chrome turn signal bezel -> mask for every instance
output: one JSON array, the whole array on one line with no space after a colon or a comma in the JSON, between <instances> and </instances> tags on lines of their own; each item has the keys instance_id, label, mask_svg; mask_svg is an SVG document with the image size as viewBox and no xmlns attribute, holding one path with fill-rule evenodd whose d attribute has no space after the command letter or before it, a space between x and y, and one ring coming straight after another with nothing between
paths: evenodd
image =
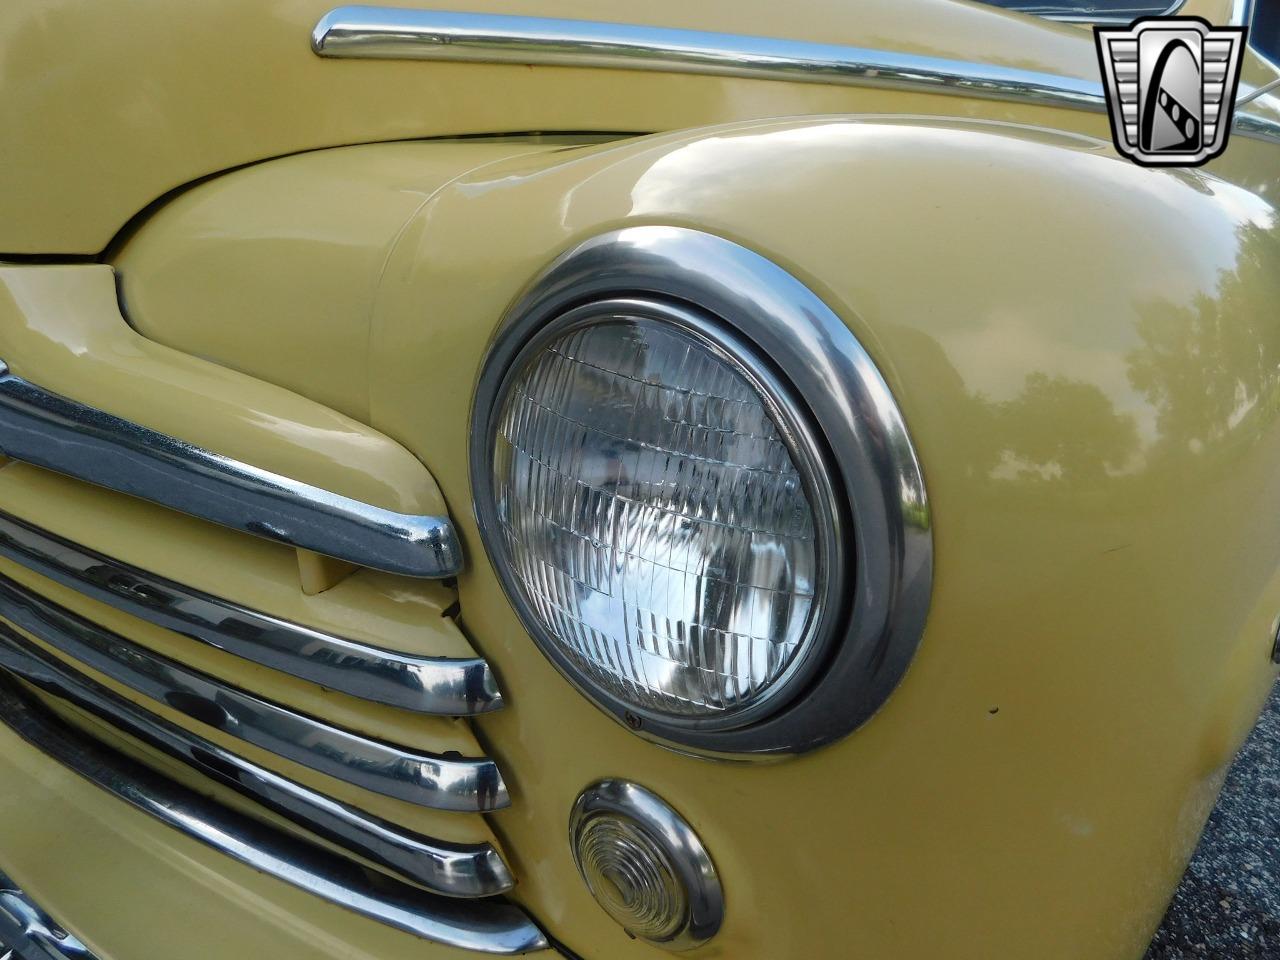
<instances>
[{"instance_id":1,"label":"chrome turn signal bezel","mask_svg":"<svg viewBox=\"0 0 1280 960\"><path fill-rule=\"evenodd\" d=\"M594 820L609 818L626 822L644 834L674 874L684 893L685 909L683 916L674 918L672 928L660 938L644 938L653 945L674 951L684 951L702 945L716 935L722 925L725 909L724 893L714 863L700 838L693 828L658 795L634 782L618 779L604 779L586 788L578 797L571 811L569 830L571 850L580 875L598 901L601 895L593 886L581 857L581 846L585 832Z\"/></svg>"}]
</instances>

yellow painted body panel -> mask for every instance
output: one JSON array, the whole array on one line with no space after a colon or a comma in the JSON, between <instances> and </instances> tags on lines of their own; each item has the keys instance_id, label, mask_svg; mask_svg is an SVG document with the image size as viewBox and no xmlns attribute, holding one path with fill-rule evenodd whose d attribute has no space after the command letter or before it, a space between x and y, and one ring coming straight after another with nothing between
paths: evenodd
<instances>
[{"instance_id":1,"label":"yellow painted body panel","mask_svg":"<svg viewBox=\"0 0 1280 960\"><path fill-rule=\"evenodd\" d=\"M513 807L494 816L537 915L571 948L589 956L652 957L597 910L573 872L563 828L576 791L600 776L628 776L662 793L701 833L725 878L728 916L720 936L697 955L739 958L844 956L853 943L868 956L1129 960L1140 955L1210 810L1225 765L1249 728L1275 675L1268 658L1280 599L1275 498L1280 492L1278 401L1280 254L1274 209L1248 192L1202 173L1142 171L1096 140L1025 128L909 119L775 121L680 133L491 167L436 197L404 232L387 268L375 315L373 423L412 449L432 450L449 501L466 499L469 398L488 332L531 277L576 241L640 222L698 227L750 246L806 280L852 327L889 378L921 456L935 517L936 583L927 634L905 681L871 723L842 742L795 761L764 765L708 763L656 748L604 718L571 689L524 636L487 563L474 562L459 580L463 617L478 646L515 682L510 708L485 725L490 744L518 785ZM470 512L454 511L471 557L481 557ZM430 354L452 362L426 383L418 360Z\"/></svg>"},{"instance_id":2,"label":"yellow painted body panel","mask_svg":"<svg viewBox=\"0 0 1280 960\"><path fill-rule=\"evenodd\" d=\"M496 833L520 883L512 897L585 960L651 960L666 954L626 937L589 897L568 856L567 813L579 789L602 776L627 776L663 794L701 833L724 878L728 914L722 934L689 957L753 960L863 956L884 960L1133 960L1141 954L1212 805L1224 770L1276 677L1268 658L1280 601L1280 467L1278 146L1239 136L1208 171L1145 171L1115 157L1102 114L920 93L583 69L317 60L305 38L330 1L139 3L126 14L83 0L52 6L16 2L0 9L0 60L12 95L0 100L0 252L59 254L109 251L135 332L121 318L106 265L0 270L0 353L19 374L245 460L399 510L449 503L469 562L457 590L473 646L494 664L509 705L468 730L356 705L42 586L43 592L151 645L315 711L428 744L444 733L498 758L513 796L509 811L456 819L459 839ZM480 360L504 310L556 254L602 232L634 224L675 224L723 235L774 259L816 290L865 343L900 401L924 468L935 521L936 581L927 635L903 684L864 729L810 756L767 764L710 763L651 746L596 712L543 659L507 604L476 535L467 470L469 407ZM108 960L258 956L447 960L460 955L375 926L194 845L45 760L0 728L0 865ZM315 597L287 585L292 553L14 464L0 471L0 505L98 549L251 606L410 650L470 650L460 632L418 630L451 595L362 570ZM606 18L840 42L1097 77L1093 40L1083 31L949 0L658 3ZM282 154L365 141L516 131L673 132L570 149L529 142L379 144L281 159L209 181L122 229L146 204L197 177ZM459 0L450 8L605 18L588 0ZM32 312L19 295L29 282L75 309ZM161 369L166 401L135 385ZM1191 11L1220 20L1226 3L1195 0ZM391 802L380 812L431 830ZM1252 59L1245 78L1262 83L1267 67ZM1280 118L1274 96L1255 107Z\"/></svg>"},{"instance_id":3,"label":"yellow painted body panel","mask_svg":"<svg viewBox=\"0 0 1280 960\"><path fill-rule=\"evenodd\" d=\"M34 750L5 727L0 727L0 819L3 826L3 869L21 880L25 891L39 903L65 907L59 921L105 960L214 960L277 957L301 960L474 960L476 954L430 944L317 900L307 893L267 877L156 823L122 802L106 799L102 790Z\"/></svg>"},{"instance_id":4,"label":"yellow painted body panel","mask_svg":"<svg viewBox=\"0 0 1280 960\"><path fill-rule=\"evenodd\" d=\"M456 626L442 615L442 603L452 602L447 590L365 570L316 598L299 591L292 549L230 531L16 462L0 469L0 505L40 527L177 581L258 610L389 647L432 656L475 656ZM419 715L363 701L289 676L135 618L0 557L0 573L93 622L184 665L333 724L380 740L466 756L485 755L468 724L461 719ZM202 736L299 782L422 833L465 842L492 839L481 817L429 809L362 790L246 743L220 730L197 725ZM184 715L82 665L75 668L170 721L183 722ZM205 791L225 798L235 794L209 784Z\"/></svg>"},{"instance_id":5,"label":"yellow painted body panel","mask_svg":"<svg viewBox=\"0 0 1280 960\"><path fill-rule=\"evenodd\" d=\"M103 265L0 267L0 356L13 372L49 390L225 456L374 505L407 513L441 514L447 511L439 490L428 471L405 450L359 422L289 392L146 339L131 328L119 313L112 269Z\"/></svg>"},{"instance_id":6,"label":"yellow painted body panel","mask_svg":"<svg viewBox=\"0 0 1280 960\"><path fill-rule=\"evenodd\" d=\"M15 461L0 470L0 504L36 526L124 562L218 597L223 597L292 622L378 646L424 656L471 657L476 653L443 613L457 596L438 581L413 580L363 568L321 594L308 596L299 591L293 548L244 534ZM315 693L310 684L300 684L299 689ZM238 657L222 662L242 664ZM263 676L279 676L264 669Z\"/></svg>"},{"instance_id":7,"label":"yellow painted body panel","mask_svg":"<svg viewBox=\"0 0 1280 960\"><path fill-rule=\"evenodd\" d=\"M888 108L883 90L588 69L378 61L324 62L307 47L310 31L335 0L140 0L125 9L88 0L18 0L0 6L0 63L6 96L0 99L0 159L0 253L96 253L143 207L191 180L248 162L323 147L380 140L533 131L662 131L756 117L892 111L1058 123L1064 111L929 95L895 94ZM623 21L830 42L1009 65L1096 80L1098 67L1091 37L1078 29L954 0L817 0L745 5L735 0L659 0L640 6L610 7L595 0L452 0L445 9ZM1220 20L1229 8L1226 0L1209 0L1198 8ZM1093 114L1087 122L1100 135L1106 130L1105 117ZM410 0L388 0L386 6L423 6Z\"/></svg>"},{"instance_id":8,"label":"yellow painted body panel","mask_svg":"<svg viewBox=\"0 0 1280 960\"><path fill-rule=\"evenodd\" d=\"M252 165L180 196L146 223L115 261L131 325L145 336L293 391L361 421L368 421L369 370L366 361L373 301L388 253L402 225L440 188L478 165L549 147L522 141L442 143L427 156L415 144L389 144L377 153L336 149L300 159L308 172L303 190L291 163Z\"/></svg>"}]
</instances>

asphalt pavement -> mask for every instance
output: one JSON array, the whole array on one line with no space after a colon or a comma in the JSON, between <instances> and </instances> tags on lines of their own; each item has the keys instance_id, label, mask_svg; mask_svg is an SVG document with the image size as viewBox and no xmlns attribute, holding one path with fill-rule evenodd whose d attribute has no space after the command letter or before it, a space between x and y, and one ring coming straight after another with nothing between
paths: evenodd
<instances>
[{"instance_id":1,"label":"asphalt pavement","mask_svg":"<svg viewBox=\"0 0 1280 960\"><path fill-rule=\"evenodd\" d=\"M1256 728L1231 769L1220 798L1181 885L1144 960L1280 960L1280 686L1276 687Z\"/></svg>"}]
</instances>

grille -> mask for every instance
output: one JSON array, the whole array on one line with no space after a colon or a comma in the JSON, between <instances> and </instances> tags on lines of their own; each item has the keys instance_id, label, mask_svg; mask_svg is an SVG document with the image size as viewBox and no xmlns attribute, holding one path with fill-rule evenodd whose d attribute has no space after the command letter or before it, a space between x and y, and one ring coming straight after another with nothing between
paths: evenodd
<instances>
[{"instance_id":1,"label":"grille","mask_svg":"<svg viewBox=\"0 0 1280 960\"><path fill-rule=\"evenodd\" d=\"M50 593L108 604L148 629L160 627L290 676L335 689L361 701L414 714L463 717L501 708L503 699L483 659L414 656L338 636L231 603L81 546L8 514L0 513L0 556L37 576L0 575L0 718L32 743L135 806L233 856L336 903L427 939L488 953L526 952L546 947L542 934L523 912L503 896L516 881L494 844L425 835L367 809L351 797L385 798L464 818L509 804L504 776L491 758L405 745L365 732L378 724L337 724L176 660L91 620L93 604L61 605ZM168 778L140 752L121 751L119 733L252 803L234 810ZM343 786L341 798L313 785L327 779ZM292 764L319 775L304 782L289 773ZM72 726L63 718L77 712L92 719Z\"/></svg>"}]
</instances>

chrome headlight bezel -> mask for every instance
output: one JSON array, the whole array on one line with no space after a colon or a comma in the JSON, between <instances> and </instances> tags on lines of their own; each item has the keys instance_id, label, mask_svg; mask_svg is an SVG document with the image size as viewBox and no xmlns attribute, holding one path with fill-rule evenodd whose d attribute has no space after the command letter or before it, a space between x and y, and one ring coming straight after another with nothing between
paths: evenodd
<instances>
[{"instance_id":1,"label":"chrome headlight bezel","mask_svg":"<svg viewBox=\"0 0 1280 960\"><path fill-rule=\"evenodd\" d=\"M484 545L507 596L541 650L581 693L628 728L666 745L707 754L801 753L848 734L877 710L905 672L922 632L932 584L932 543L923 478L902 418L885 382L848 327L807 288L769 260L723 238L683 228L636 227L597 237L568 252L543 273L507 314L484 361L474 400L471 437L472 500ZM748 709L727 717L672 720L625 703L581 674L549 637L515 581L498 522L491 464L503 396L525 360L571 326L622 314L674 324L746 372L768 406L799 469L821 538L822 603L803 656Z\"/></svg>"}]
</instances>

